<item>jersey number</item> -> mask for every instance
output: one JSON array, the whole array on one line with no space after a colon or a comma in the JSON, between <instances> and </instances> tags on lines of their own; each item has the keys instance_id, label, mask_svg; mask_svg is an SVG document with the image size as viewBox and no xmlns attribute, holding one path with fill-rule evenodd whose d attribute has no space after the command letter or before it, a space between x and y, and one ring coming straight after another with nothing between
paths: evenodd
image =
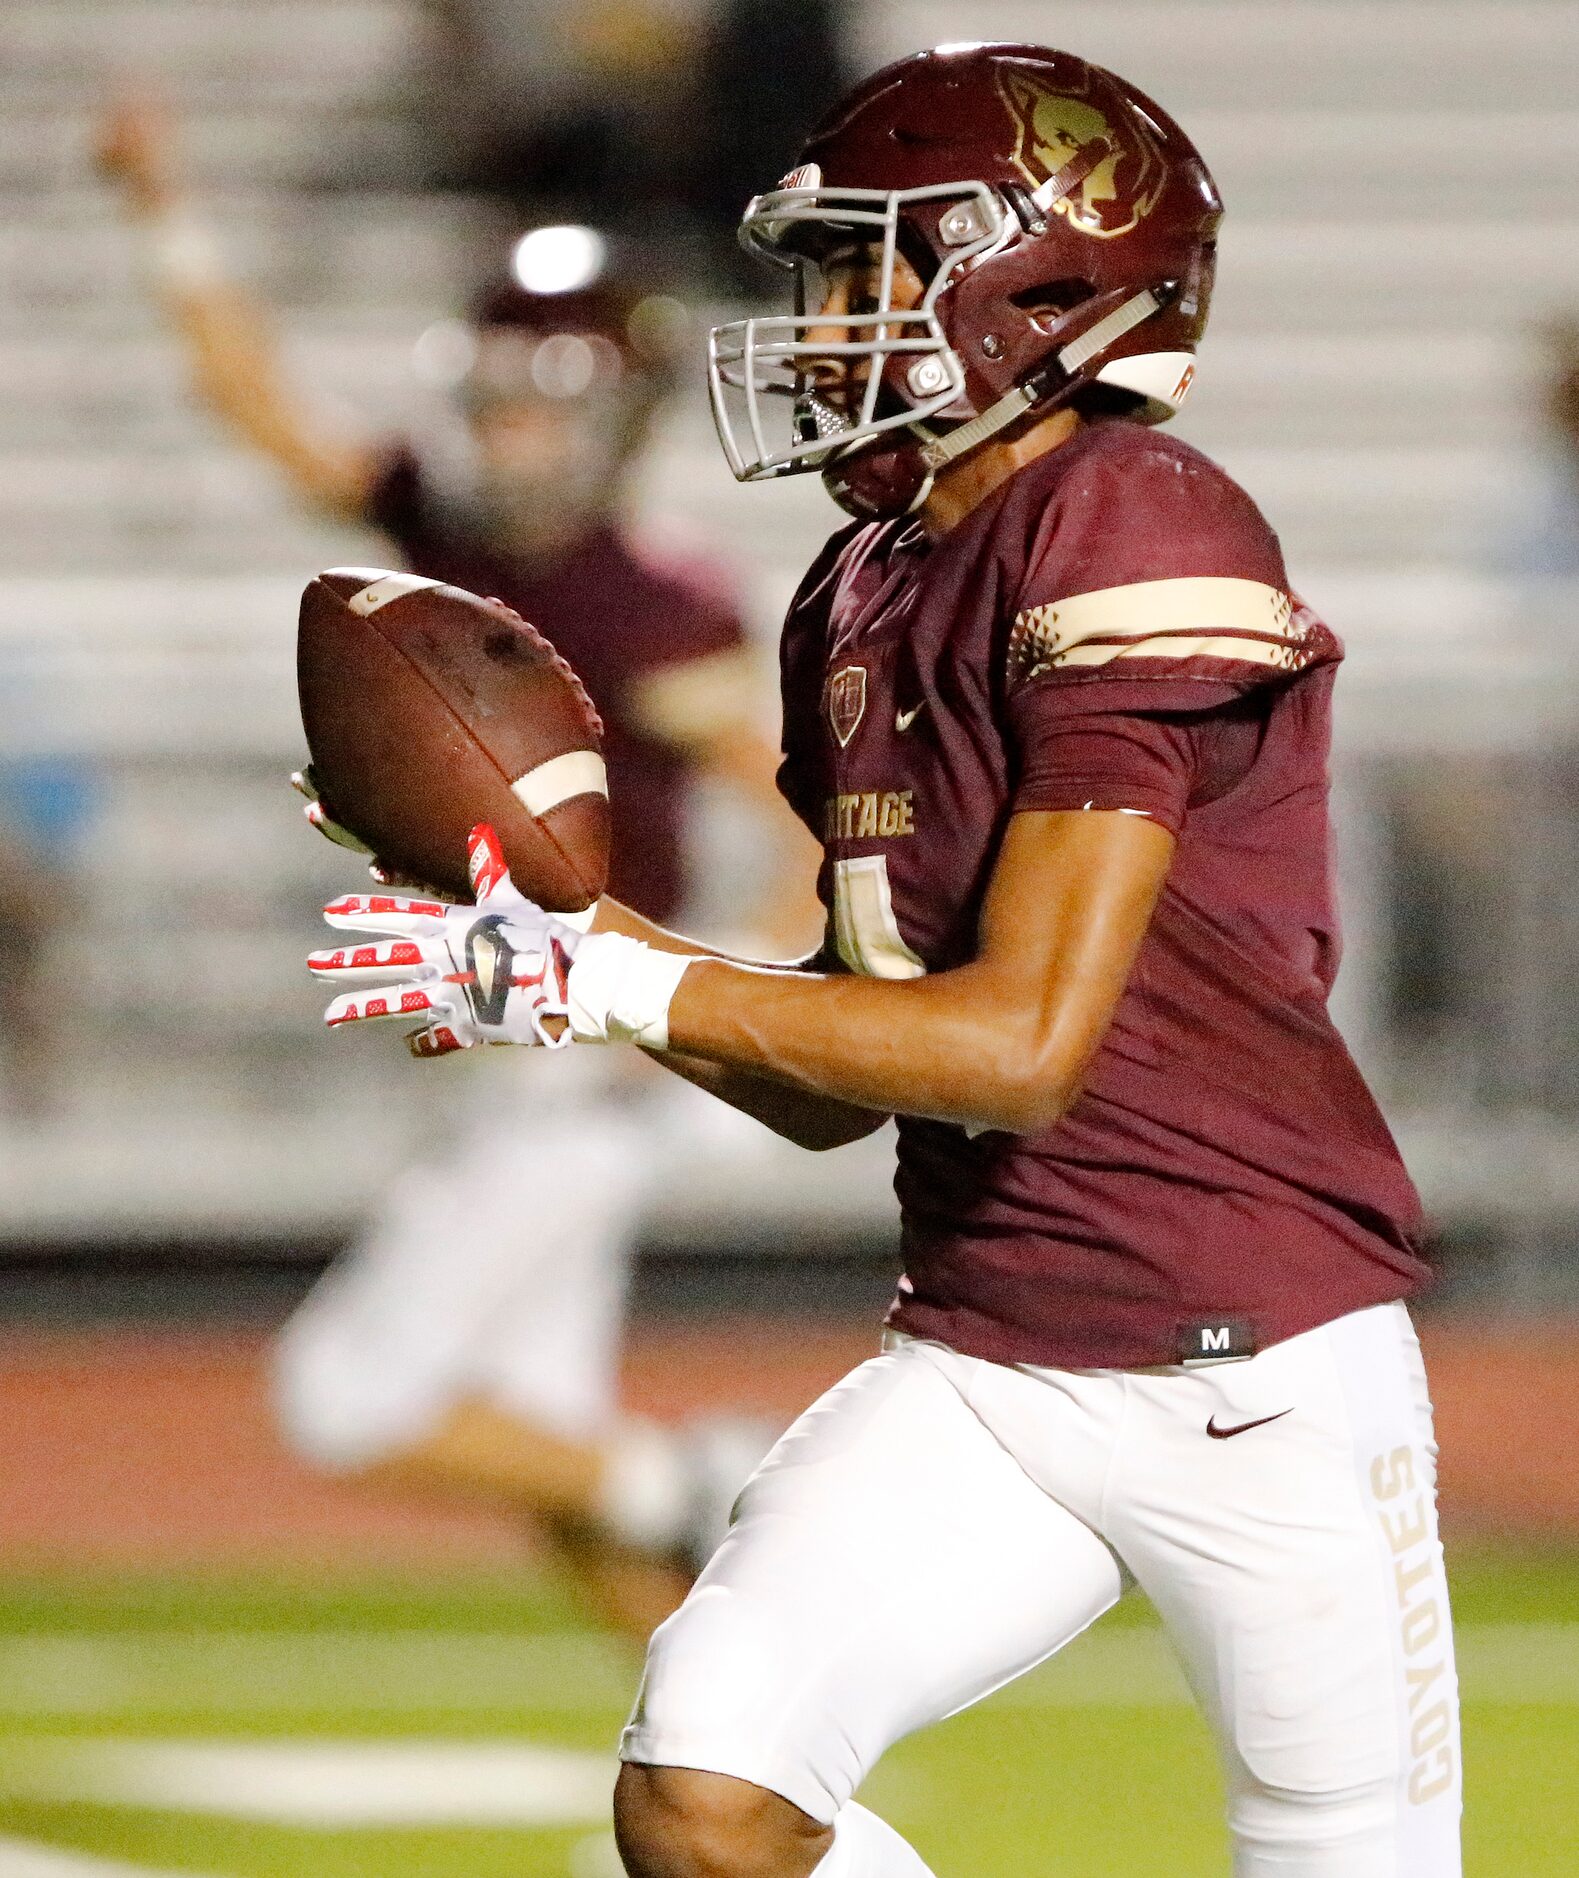
<instances>
[{"instance_id":1,"label":"jersey number","mask_svg":"<svg viewBox=\"0 0 1579 1878\"><path fill-rule=\"evenodd\" d=\"M886 855L875 855L833 862L833 911L836 946L840 959L853 973L885 979L911 979L925 974L924 962L904 943L893 908Z\"/></svg>"}]
</instances>

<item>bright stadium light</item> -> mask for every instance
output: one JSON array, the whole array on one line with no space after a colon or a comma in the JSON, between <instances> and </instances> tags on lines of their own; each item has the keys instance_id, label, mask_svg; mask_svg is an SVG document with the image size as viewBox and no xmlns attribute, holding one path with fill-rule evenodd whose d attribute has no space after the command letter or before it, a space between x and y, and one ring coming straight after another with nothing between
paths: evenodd
<instances>
[{"instance_id":1,"label":"bright stadium light","mask_svg":"<svg viewBox=\"0 0 1579 1878\"><path fill-rule=\"evenodd\" d=\"M579 225L557 225L534 229L520 238L512 253L511 266L518 283L529 292L549 294L570 293L586 286L602 271L606 257L606 241L593 229Z\"/></svg>"}]
</instances>

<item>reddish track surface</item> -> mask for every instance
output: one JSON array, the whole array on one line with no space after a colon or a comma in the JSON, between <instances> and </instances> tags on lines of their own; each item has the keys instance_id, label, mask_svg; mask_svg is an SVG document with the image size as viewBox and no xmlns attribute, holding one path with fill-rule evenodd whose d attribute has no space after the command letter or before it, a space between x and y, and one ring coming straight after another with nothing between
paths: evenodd
<instances>
[{"instance_id":1,"label":"reddish track surface","mask_svg":"<svg viewBox=\"0 0 1579 1878\"><path fill-rule=\"evenodd\" d=\"M293 1562L368 1565L500 1563L521 1556L524 1541L506 1520L482 1511L441 1509L320 1480L284 1452L269 1422L260 1338L243 1334L115 1332L12 1335L0 1353L0 1564L13 1568ZM1579 1330L1465 1334L1439 1324L1425 1334L1443 1451L1444 1512L1455 1526L1522 1536L1579 1536ZM773 1325L754 1321L703 1330L652 1330L636 1338L626 1370L632 1404L665 1417L721 1400L788 1416L873 1347L871 1327Z\"/></svg>"}]
</instances>

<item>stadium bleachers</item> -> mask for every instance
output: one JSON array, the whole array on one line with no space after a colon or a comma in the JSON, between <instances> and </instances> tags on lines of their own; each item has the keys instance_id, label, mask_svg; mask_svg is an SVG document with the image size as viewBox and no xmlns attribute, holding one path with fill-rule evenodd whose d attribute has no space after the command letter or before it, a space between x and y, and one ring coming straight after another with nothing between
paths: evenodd
<instances>
[{"instance_id":1,"label":"stadium bleachers","mask_svg":"<svg viewBox=\"0 0 1579 1878\"><path fill-rule=\"evenodd\" d=\"M320 893L345 882L345 868L304 834L281 776L300 756L291 667L296 592L318 566L383 558L377 540L304 517L276 480L195 407L176 348L143 290L136 244L90 171L91 122L105 72L126 64L157 73L184 117L191 168L231 263L279 308L290 362L312 386L389 423L411 406L410 344L449 304L487 219L474 204L416 193L422 9L410 0L13 0L0 18L0 83L13 133L0 154L0 532L0 734L7 752L79 758L96 780L101 807L81 849L90 907L73 942L59 1120L49 1130L0 1125L1 1235L15 1243L125 1230L275 1235L344 1223L435 1099L433 1085L399 1074L386 1043L324 1045L299 963ZM1362 748L1528 737L1556 723L1552 679L1572 606L1537 608L1499 573L1496 540L1539 447L1531 327L1550 309L1579 303L1579 10L1561 0L1393 0L1383 8L1346 0L1128 0L1081 9L1079 50L1123 70L1191 125L1230 205L1213 339L1184 431L1246 480L1281 531L1298 582L1351 640L1349 740ZM672 418L640 495L647 527L735 559L763 634L833 515L815 486L738 490L728 481L696 383ZM1045 36L1048 10L1013 0L872 0L861 18L868 61L942 39ZM1470 1204L1454 1121L1419 1122L1422 1168L1445 1205ZM1546 1134L1503 1130L1553 1204L1579 1210ZM670 1210L677 1235L709 1199L707 1171ZM873 1201L860 1158L821 1192ZM1439 702L1427 725L1399 704L1425 684ZM1517 622L1519 655L1488 625Z\"/></svg>"}]
</instances>

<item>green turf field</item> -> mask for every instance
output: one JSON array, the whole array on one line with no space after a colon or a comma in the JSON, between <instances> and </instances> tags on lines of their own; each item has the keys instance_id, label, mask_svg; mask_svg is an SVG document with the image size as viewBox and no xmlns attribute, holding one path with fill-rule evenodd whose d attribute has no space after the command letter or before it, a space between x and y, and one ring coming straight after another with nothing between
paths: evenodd
<instances>
[{"instance_id":1,"label":"green turf field","mask_svg":"<svg viewBox=\"0 0 1579 1878\"><path fill-rule=\"evenodd\" d=\"M630 1653L581 1624L573 1608L544 1586L471 1581L448 1586L79 1582L0 1584L0 1875L11 1878L144 1878L144 1874L201 1873L216 1878L610 1878L615 1869L605 1816L613 1739L635 1674ZM1211 1753L1143 1608L1121 1610L1059 1660L971 1713L896 1748L863 1796L908 1833L943 1878L1225 1873ZM1537 1878L1579 1870L1579 1560L1471 1557L1457 1571L1467 1722L1469 1872Z\"/></svg>"}]
</instances>

